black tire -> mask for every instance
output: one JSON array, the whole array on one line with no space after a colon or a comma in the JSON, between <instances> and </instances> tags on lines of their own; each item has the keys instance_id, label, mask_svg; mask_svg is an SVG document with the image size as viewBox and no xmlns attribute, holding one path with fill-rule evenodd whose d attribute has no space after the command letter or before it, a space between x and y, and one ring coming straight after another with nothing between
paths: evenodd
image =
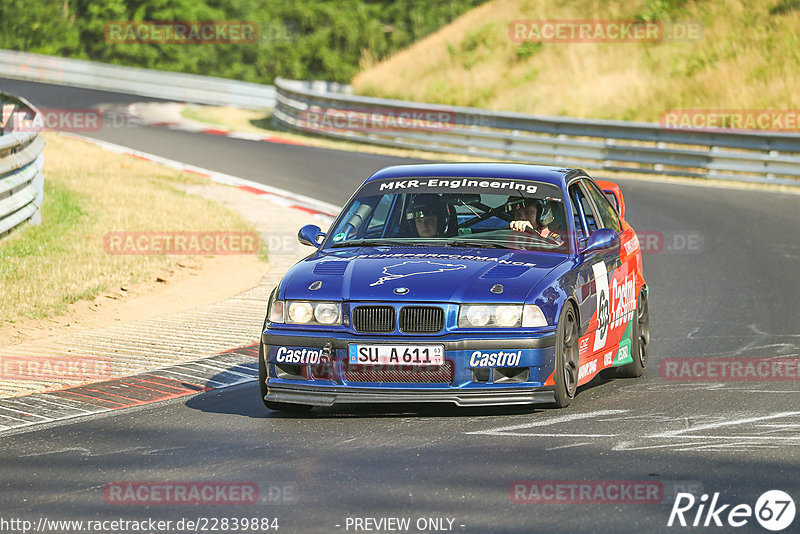
<instances>
[{"instance_id":1,"label":"black tire","mask_svg":"<svg viewBox=\"0 0 800 534\"><path fill-rule=\"evenodd\" d=\"M632 362L618 368L617 376L624 378L637 378L643 375L646 368L648 356L650 336L649 319L649 309L646 289L642 288L637 305L632 327L631 344Z\"/></svg>"},{"instance_id":2,"label":"black tire","mask_svg":"<svg viewBox=\"0 0 800 534\"><path fill-rule=\"evenodd\" d=\"M260 396L267 409L274 411L281 411L299 413L305 413L312 409L312 405L286 403L264 400L267 392L266 380L267 376L265 358L263 352L263 344L259 344L259 386Z\"/></svg>"},{"instance_id":3,"label":"black tire","mask_svg":"<svg viewBox=\"0 0 800 534\"><path fill-rule=\"evenodd\" d=\"M555 383L554 392L555 400L554 404L558 408L564 408L568 406L576 394L578 378L578 349L579 327L576 311L571 303L567 302L564 306L558 322L556 346L554 379Z\"/></svg>"}]
</instances>

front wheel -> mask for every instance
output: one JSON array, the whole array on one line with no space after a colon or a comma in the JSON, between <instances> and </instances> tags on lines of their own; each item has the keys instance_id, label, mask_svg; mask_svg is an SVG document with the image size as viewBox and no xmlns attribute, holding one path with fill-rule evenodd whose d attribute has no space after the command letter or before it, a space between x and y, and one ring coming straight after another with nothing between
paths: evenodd
<instances>
[{"instance_id":1,"label":"front wheel","mask_svg":"<svg viewBox=\"0 0 800 534\"><path fill-rule=\"evenodd\" d=\"M557 332L554 381L555 379L555 406L559 408L567 407L575 396L578 380L578 323L575 310L571 303L566 303L559 319Z\"/></svg>"}]
</instances>

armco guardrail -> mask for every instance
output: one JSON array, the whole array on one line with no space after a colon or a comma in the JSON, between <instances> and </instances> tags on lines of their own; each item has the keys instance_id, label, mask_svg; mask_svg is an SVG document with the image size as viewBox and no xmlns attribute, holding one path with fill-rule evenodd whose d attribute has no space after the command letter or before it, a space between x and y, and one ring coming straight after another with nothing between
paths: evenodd
<instances>
[{"instance_id":1,"label":"armco guardrail","mask_svg":"<svg viewBox=\"0 0 800 534\"><path fill-rule=\"evenodd\" d=\"M612 172L626 172L800 185L800 139L800 135L777 133L755 133L666 129L657 124L637 122L589 120L491 111L475 108L444 106L359 96L309 89L306 82L276 79L276 103L273 113L274 122L284 127L336 138L387 146L499 159L581 167ZM428 122L421 127L414 127L415 117Z\"/></svg>"},{"instance_id":2,"label":"armco guardrail","mask_svg":"<svg viewBox=\"0 0 800 534\"><path fill-rule=\"evenodd\" d=\"M170 100L212 105L223 105L244 108L257 109L273 107L275 99L275 87L271 86L213 77L137 68L0 49L0 77L19 79L134 94Z\"/></svg>"},{"instance_id":3,"label":"armco guardrail","mask_svg":"<svg viewBox=\"0 0 800 534\"><path fill-rule=\"evenodd\" d=\"M2 128L0 139L0 238L24 223L38 224L41 220L40 209L42 203L44 179L42 174L44 139L38 131L25 132L21 131L14 131L16 121L22 115L35 124L38 111L24 99L0 93L0 121Z\"/></svg>"}]
</instances>

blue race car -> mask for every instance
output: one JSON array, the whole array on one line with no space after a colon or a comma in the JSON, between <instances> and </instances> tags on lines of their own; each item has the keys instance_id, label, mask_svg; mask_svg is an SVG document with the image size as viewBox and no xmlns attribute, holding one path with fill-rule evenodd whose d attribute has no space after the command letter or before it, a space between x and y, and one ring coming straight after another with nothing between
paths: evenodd
<instances>
[{"instance_id":1,"label":"blue race car","mask_svg":"<svg viewBox=\"0 0 800 534\"><path fill-rule=\"evenodd\" d=\"M270 410L300 411L343 403L441 402L465 406L547 403L564 408L573 399L577 389L603 370L618 376L640 376L646 367L649 338L648 290L642 274L641 252L635 232L624 219L624 200L617 184L595 181L581 170L520 164L460 163L391 166L375 173L360 186L326 234L312 224L299 230L299 241L317 250L291 268L271 294L261 339L259 362L260 395Z\"/></svg>"}]
</instances>

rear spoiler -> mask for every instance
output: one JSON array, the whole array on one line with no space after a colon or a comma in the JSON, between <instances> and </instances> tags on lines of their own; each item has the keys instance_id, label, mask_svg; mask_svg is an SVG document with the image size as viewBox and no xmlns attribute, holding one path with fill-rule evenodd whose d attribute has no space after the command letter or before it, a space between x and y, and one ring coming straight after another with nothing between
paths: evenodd
<instances>
[{"instance_id":1,"label":"rear spoiler","mask_svg":"<svg viewBox=\"0 0 800 534\"><path fill-rule=\"evenodd\" d=\"M621 218L625 219L625 202L619 185L613 182L602 180L595 180L595 182L606 195L616 209Z\"/></svg>"}]
</instances>

